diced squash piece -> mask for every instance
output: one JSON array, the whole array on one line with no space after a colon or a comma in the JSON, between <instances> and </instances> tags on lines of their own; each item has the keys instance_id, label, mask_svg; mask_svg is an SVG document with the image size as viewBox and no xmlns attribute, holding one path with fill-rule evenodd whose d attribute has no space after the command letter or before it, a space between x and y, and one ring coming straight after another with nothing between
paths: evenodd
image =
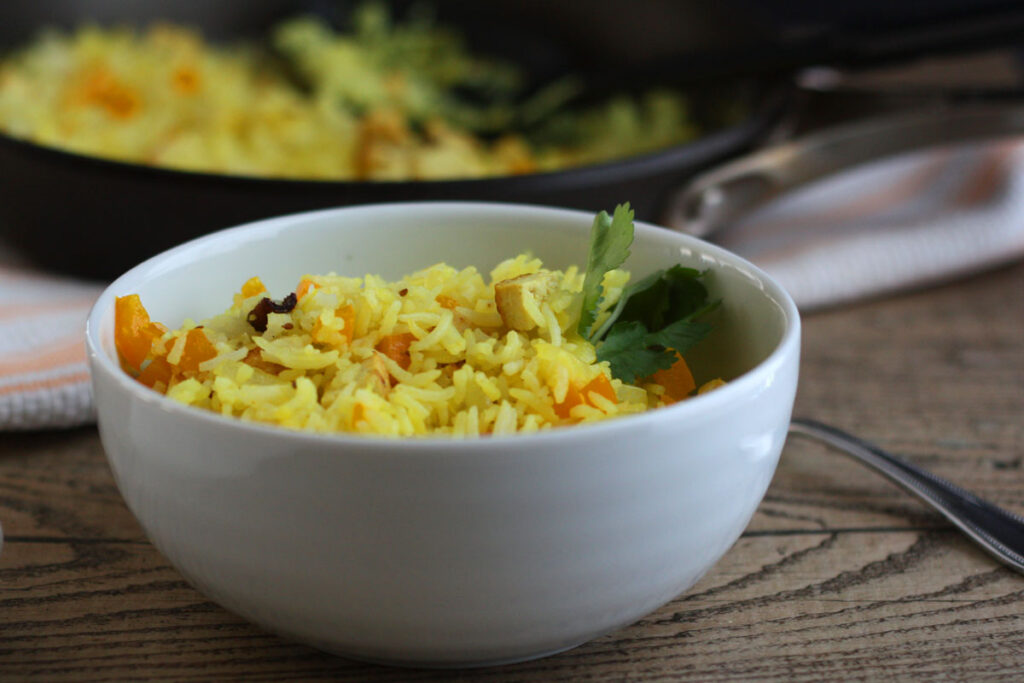
<instances>
[{"instance_id":1,"label":"diced squash piece","mask_svg":"<svg viewBox=\"0 0 1024 683\"><path fill-rule=\"evenodd\" d=\"M398 334L387 335L382 338L374 348L398 364L401 368L406 369L411 365L411 356L409 350L410 345L416 340L416 337L410 333L402 333Z\"/></svg>"},{"instance_id":2,"label":"diced squash piece","mask_svg":"<svg viewBox=\"0 0 1024 683\"><path fill-rule=\"evenodd\" d=\"M254 276L244 283L241 289L242 297L249 298L268 291L267 290L258 276Z\"/></svg>"},{"instance_id":3,"label":"diced squash piece","mask_svg":"<svg viewBox=\"0 0 1024 683\"><path fill-rule=\"evenodd\" d=\"M137 372L150 353L154 341L162 335L165 327L152 323L137 293L117 298L115 304L115 346L123 362L128 368Z\"/></svg>"},{"instance_id":4,"label":"diced squash piece","mask_svg":"<svg viewBox=\"0 0 1024 683\"><path fill-rule=\"evenodd\" d=\"M360 422L365 421L366 417L364 404L357 402L353 408L351 419L351 425L353 428Z\"/></svg>"},{"instance_id":5,"label":"diced squash piece","mask_svg":"<svg viewBox=\"0 0 1024 683\"><path fill-rule=\"evenodd\" d=\"M583 388L582 395L587 398L587 402L592 404L588 397L591 392L596 393L605 398L613 403L617 403L617 399L615 391L608 377L601 372Z\"/></svg>"},{"instance_id":6,"label":"diced squash piece","mask_svg":"<svg viewBox=\"0 0 1024 683\"><path fill-rule=\"evenodd\" d=\"M682 356L676 353L677 359L668 369L658 371L651 375L650 380L664 387L666 403L673 403L687 398L696 388L696 383L688 366Z\"/></svg>"},{"instance_id":7,"label":"diced squash piece","mask_svg":"<svg viewBox=\"0 0 1024 683\"><path fill-rule=\"evenodd\" d=\"M171 83L174 90L181 95L193 95L199 91L201 86L201 77L199 71L191 65L183 65L174 70L171 75Z\"/></svg>"},{"instance_id":8,"label":"diced squash piece","mask_svg":"<svg viewBox=\"0 0 1024 683\"><path fill-rule=\"evenodd\" d=\"M104 111L112 118L124 120L134 117L142 108L142 100L137 90L121 80L106 67L94 67L76 87L69 101L77 105L94 107Z\"/></svg>"},{"instance_id":9,"label":"diced squash piece","mask_svg":"<svg viewBox=\"0 0 1024 683\"><path fill-rule=\"evenodd\" d=\"M216 349L200 328L195 328L188 331L183 352L177 367L181 372L198 372L200 363L213 358L217 355Z\"/></svg>"},{"instance_id":10,"label":"diced squash piece","mask_svg":"<svg viewBox=\"0 0 1024 683\"><path fill-rule=\"evenodd\" d=\"M570 383L564 401L554 404L554 411L561 419L569 419L571 411L575 406L584 404L596 407L589 397L591 392L599 394L613 403L617 403L617 397L609 379L602 373L586 384L582 390L577 389L575 385Z\"/></svg>"},{"instance_id":11,"label":"diced squash piece","mask_svg":"<svg viewBox=\"0 0 1024 683\"><path fill-rule=\"evenodd\" d=\"M355 322L355 308L349 304L336 309L335 316L343 321L343 326L341 330L336 330L332 327L326 327L318 318L314 324L311 334L313 341L336 348L352 341Z\"/></svg>"},{"instance_id":12,"label":"diced squash piece","mask_svg":"<svg viewBox=\"0 0 1024 683\"><path fill-rule=\"evenodd\" d=\"M453 298L442 294L436 297L435 299L440 306L450 310L454 310L457 305L457 301Z\"/></svg>"},{"instance_id":13,"label":"diced squash piece","mask_svg":"<svg viewBox=\"0 0 1024 683\"><path fill-rule=\"evenodd\" d=\"M340 333L349 343L353 340L356 314L354 306L350 304L337 308L334 314L345 323Z\"/></svg>"},{"instance_id":14,"label":"diced squash piece","mask_svg":"<svg viewBox=\"0 0 1024 683\"><path fill-rule=\"evenodd\" d=\"M165 386L168 385L173 374L173 367L162 357L158 357L153 359L140 373L137 378L138 381L148 387L153 388L157 382L162 382Z\"/></svg>"},{"instance_id":15,"label":"diced squash piece","mask_svg":"<svg viewBox=\"0 0 1024 683\"><path fill-rule=\"evenodd\" d=\"M584 403L583 396L575 386L570 383L564 400L560 403L554 403L554 412L562 419L569 419L572 408L576 406Z\"/></svg>"}]
</instances>

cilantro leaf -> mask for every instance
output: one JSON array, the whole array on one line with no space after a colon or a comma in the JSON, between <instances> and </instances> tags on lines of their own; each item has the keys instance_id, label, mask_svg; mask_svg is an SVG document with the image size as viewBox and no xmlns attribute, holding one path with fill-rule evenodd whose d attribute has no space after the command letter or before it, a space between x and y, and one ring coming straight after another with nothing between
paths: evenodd
<instances>
[{"instance_id":1,"label":"cilantro leaf","mask_svg":"<svg viewBox=\"0 0 1024 683\"><path fill-rule=\"evenodd\" d=\"M634 321L625 321L615 324L597 349L597 361L608 361L613 376L627 383L633 383L638 378L646 377L660 370L670 368L677 359L677 354L682 355L709 334L712 328L710 324L688 320L679 320L655 332L649 332L642 322Z\"/></svg>"},{"instance_id":2,"label":"cilantro leaf","mask_svg":"<svg viewBox=\"0 0 1024 683\"><path fill-rule=\"evenodd\" d=\"M646 339L649 333L642 323L633 321L617 323L609 332L597 350L597 361L608 361L613 376L627 383L633 383L636 379L648 376L659 370L671 367L675 360L675 354L662 348L656 349L649 348Z\"/></svg>"},{"instance_id":3,"label":"cilantro leaf","mask_svg":"<svg viewBox=\"0 0 1024 683\"><path fill-rule=\"evenodd\" d=\"M666 271L663 279L667 284L669 291L669 299L668 306L665 312L663 325L691 316L704 305L708 297L708 291L700 279L704 273L695 269L676 265ZM649 328L657 329L656 325Z\"/></svg>"},{"instance_id":4,"label":"cilantro leaf","mask_svg":"<svg viewBox=\"0 0 1024 683\"><path fill-rule=\"evenodd\" d=\"M681 355L685 354L689 349L708 335L712 328L710 324L683 319L671 324L656 332L648 333L644 338L644 343L649 346L658 346L670 351L674 359L675 352Z\"/></svg>"},{"instance_id":5,"label":"cilantro leaf","mask_svg":"<svg viewBox=\"0 0 1024 683\"><path fill-rule=\"evenodd\" d=\"M591 231L591 240L583 288L583 302L578 327L579 334L585 338L590 338L592 330L602 299L602 281L606 273L622 265L630 253L629 248L634 238L633 213L627 202L616 207L611 217L604 210L596 216Z\"/></svg>"},{"instance_id":6,"label":"cilantro leaf","mask_svg":"<svg viewBox=\"0 0 1024 683\"><path fill-rule=\"evenodd\" d=\"M718 308L721 304L721 299L717 299L706 303L683 318L685 320L693 320L706 314Z\"/></svg>"},{"instance_id":7,"label":"cilantro leaf","mask_svg":"<svg viewBox=\"0 0 1024 683\"><path fill-rule=\"evenodd\" d=\"M699 314L706 305L708 294L707 289L699 280L705 273L692 268L677 265L665 270L660 270L627 287L623 292L619 301L601 327L591 336L592 340L599 340L618 321L640 321L650 330L659 330L672 322Z\"/></svg>"}]
</instances>

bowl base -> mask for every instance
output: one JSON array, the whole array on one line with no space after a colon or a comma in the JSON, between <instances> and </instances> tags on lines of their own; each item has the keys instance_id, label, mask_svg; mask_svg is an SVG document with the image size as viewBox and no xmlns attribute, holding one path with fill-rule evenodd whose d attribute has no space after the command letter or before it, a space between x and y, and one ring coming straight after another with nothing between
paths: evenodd
<instances>
[{"instance_id":1,"label":"bowl base","mask_svg":"<svg viewBox=\"0 0 1024 683\"><path fill-rule=\"evenodd\" d=\"M319 646L315 646L328 653L354 661L383 666L413 669L450 670L459 669L471 669L509 665L524 662L540 659L571 650L592 639L587 638L566 646L561 646L554 649L523 655L519 655L505 658L487 659L446 660L442 661L394 659L362 655L341 649Z\"/></svg>"}]
</instances>

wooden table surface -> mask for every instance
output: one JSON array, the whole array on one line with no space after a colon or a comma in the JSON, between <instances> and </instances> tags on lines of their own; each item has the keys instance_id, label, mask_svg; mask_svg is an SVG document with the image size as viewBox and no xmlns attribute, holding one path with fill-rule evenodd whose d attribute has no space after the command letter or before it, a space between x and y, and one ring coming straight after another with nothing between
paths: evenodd
<instances>
[{"instance_id":1,"label":"wooden table surface","mask_svg":"<svg viewBox=\"0 0 1024 683\"><path fill-rule=\"evenodd\" d=\"M1007 680L1024 676L1024 577L996 564L939 517L877 475L816 444L791 438L763 504L740 541L691 591L633 625L560 655L516 665L459 672L404 670L346 661L265 633L215 605L191 588L147 541L115 487L94 427L75 431L0 435L0 518L6 538L0 560L0 680L286 680L331 679L361 681L480 680L484 681L677 680ZM806 317L801 383L796 413L828 422L872 440L1017 512L1024 510L1024 263L952 284Z\"/></svg>"}]
</instances>

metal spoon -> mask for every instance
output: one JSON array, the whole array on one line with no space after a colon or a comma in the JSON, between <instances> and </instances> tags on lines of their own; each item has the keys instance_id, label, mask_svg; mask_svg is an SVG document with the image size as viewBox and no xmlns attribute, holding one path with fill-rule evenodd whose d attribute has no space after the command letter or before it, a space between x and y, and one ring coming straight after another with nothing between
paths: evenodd
<instances>
[{"instance_id":1,"label":"metal spoon","mask_svg":"<svg viewBox=\"0 0 1024 683\"><path fill-rule=\"evenodd\" d=\"M932 506L994 557L1015 570L1024 573L1024 518L1006 511L939 477L883 450L879 447L828 425L809 419L794 418L790 425L789 433L815 439L840 450L881 473L907 491Z\"/></svg>"}]
</instances>

